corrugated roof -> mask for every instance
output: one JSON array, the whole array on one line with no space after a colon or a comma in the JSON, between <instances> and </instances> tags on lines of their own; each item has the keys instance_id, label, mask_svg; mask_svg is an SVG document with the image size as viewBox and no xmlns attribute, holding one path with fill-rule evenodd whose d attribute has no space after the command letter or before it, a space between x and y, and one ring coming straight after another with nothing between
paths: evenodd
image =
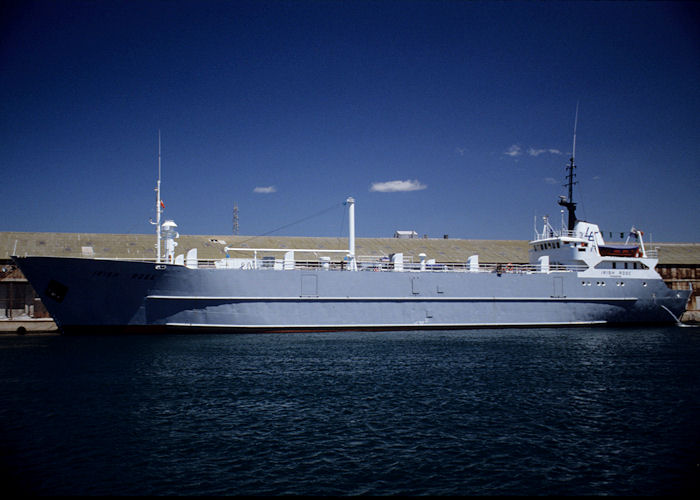
<instances>
[{"instance_id":1,"label":"corrugated roof","mask_svg":"<svg viewBox=\"0 0 700 500\"><path fill-rule=\"evenodd\" d=\"M19 255L112 258L155 259L155 234L61 233L0 232L0 259L9 259L13 252ZM387 256L392 253L403 252L406 259L418 262L420 253L425 253L428 259L446 262L465 262L470 255L478 254L480 262L491 263L528 263L528 242L523 240L413 239L385 238L356 238L356 255L361 256ZM278 248L282 250L295 248L316 249L347 249L347 238L250 236L216 235L181 235L177 242L176 254L185 254L190 248L197 248L199 259L218 259L224 257L224 247ZM650 246L659 250L659 264L674 265L700 265L700 243L655 243ZM296 254L296 260L313 257L309 254ZM236 253L230 252L230 256L235 257ZM341 258L335 254L334 260Z\"/></svg>"}]
</instances>

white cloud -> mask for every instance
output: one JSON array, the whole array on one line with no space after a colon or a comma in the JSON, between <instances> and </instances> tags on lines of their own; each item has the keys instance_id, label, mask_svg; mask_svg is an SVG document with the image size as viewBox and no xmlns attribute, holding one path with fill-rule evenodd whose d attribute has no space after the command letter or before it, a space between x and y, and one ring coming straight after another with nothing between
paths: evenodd
<instances>
[{"instance_id":1,"label":"white cloud","mask_svg":"<svg viewBox=\"0 0 700 500\"><path fill-rule=\"evenodd\" d=\"M531 156L535 156L535 157L545 153L560 155L563 153L557 149L550 148L546 149L535 149L531 147L528 150L528 154Z\"/></svg>"},{"instance_id":2,"label":"white cloud","mask_svg":"<svg viewBox=\"0 0 700 500\"><path fill-rule=\"evenodd\" d=\"M520 156L522 153L521 148L519 145L515 144L509 147L507 151L503 153L508 156L515 157Z\"/></svg>"},{"instance_id":3,"label":"white cloud","mask_svg":"<svg viewBox=\"0 0 700 500\"><path fill-rule=\"evenodd\" d=\"M545 154L561 155L563 153L559 150L554 148L541 148L537 149L532 147L529 147L526 152L530 156L536 157L540 155ZM521 146L517 144L513 144L502 154L515 158L521 156L525 153L524 152Z\"/></svg>"},{"instance_id":4,"label":"white cloud","mask_svg":"<svg viewBox=\"0 0 700 500\"><path fill-rule=\"evenodd\" d=\"M428 187L417 180L394 180L396 181L380 182L371 183L370 191L383 192L400 192L422 190Z\"/></svg>"},{"instance_id":5,"label":"white cloud","mask_svg":"<svg viewBox=\"0 0 700 500\"><path fill-rule=\"evenodd\" d=\"M556 179L551 177L547 177L543 180L548 184L553 184L551 185L557 184L560 182Z\"/></svg>"},{"instance_id":6,"label":"white cloud","mask_svg":"<svg viewBox=\"0 0 700 500\"><path fill-rule=\"evenodd\" d=\"M267 194L268 194L276 192L276 187L274 186L265 186L263 187L255 187L253 191L254 193Z\"/></svg>"}]
</instances>

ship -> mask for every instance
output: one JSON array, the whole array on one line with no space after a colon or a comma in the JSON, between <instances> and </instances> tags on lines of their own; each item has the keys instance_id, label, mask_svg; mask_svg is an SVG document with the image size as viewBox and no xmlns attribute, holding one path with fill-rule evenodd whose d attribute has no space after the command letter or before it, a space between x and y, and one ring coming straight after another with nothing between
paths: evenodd
<instances>
[{"instance_id":1,"label":"ship","mask_svg":"<svg viewBox=\"0 0 700 500\"><path fill-rule=\"evenodd\" d=\"M347 197L348 225L348 247L337 249L226 247L226 257L213 261L199 261L196 248L175 256L176 223L168 220L161 224L160 151L156 209L156 259L142 260L30 256L12 257L41 299L62 333L91 335L133 333L202 332L272 332L489 328L678 323L692 291L669 289L655 269L658 262L657 251L645 248L643 232L633 227L625 245L607 245L597 224L577 219L573 193L575 172L574 153L567 167L568 196L561 196L558 203L568 211L568 219L556 230L546 216L528 246L528 264L480 263L478 255L465 256L463 262L440 262L421 253L417 260L399 253L372 258L355 255L355 198Z\"/></svg>"}]
</instances>

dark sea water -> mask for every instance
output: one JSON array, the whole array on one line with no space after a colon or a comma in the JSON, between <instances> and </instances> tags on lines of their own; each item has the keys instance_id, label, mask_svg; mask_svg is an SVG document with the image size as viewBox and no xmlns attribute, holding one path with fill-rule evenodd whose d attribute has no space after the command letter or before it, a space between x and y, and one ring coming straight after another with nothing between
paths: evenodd
<instances>
[{"instance_id":1,"label":"dark sea water","mask_svg":"<svg viewBox=\"0 0 700 500\"><path fill-rule=\"evenodd\" d=\"M0 336L0 465L4 492L13 487L27 493L57 495L266 495L289 494L332 495L503 495L647 495L676 494L698 488L700 469L700 328L600 328L231 335L183 335L118 337Z\"/></svg>"}]
</instances>

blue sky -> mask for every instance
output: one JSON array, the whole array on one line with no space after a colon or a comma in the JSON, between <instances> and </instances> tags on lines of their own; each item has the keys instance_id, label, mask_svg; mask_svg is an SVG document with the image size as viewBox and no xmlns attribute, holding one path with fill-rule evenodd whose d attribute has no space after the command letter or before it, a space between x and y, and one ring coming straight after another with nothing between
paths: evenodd
<instances>
[{"instance_id":1,"label":"blue sky","mask_svg":"<svg viewBox=\"0 0 700 500\"><path fill-rule=\"evenodd\" d=\"M578 216L617 233L636 225L657 241L700 242L700 9L694 2L630 2L292 1L53 1L3 3L0 25L0 173L0 231L148 233L153 231L159 129L162 137L162 168L165 217L175 219L182 234L231 234L233 205L238 204L240 235L267 234L311 236L346 236L348 220L342 203L348 195L356 198L357 237L391 237L397 228L436 237L487 239L530 239L535 216L550 215L558 224L566 163L571 154L575 111L579 102L576 154Z\"/></svg>"}]
</instances>

